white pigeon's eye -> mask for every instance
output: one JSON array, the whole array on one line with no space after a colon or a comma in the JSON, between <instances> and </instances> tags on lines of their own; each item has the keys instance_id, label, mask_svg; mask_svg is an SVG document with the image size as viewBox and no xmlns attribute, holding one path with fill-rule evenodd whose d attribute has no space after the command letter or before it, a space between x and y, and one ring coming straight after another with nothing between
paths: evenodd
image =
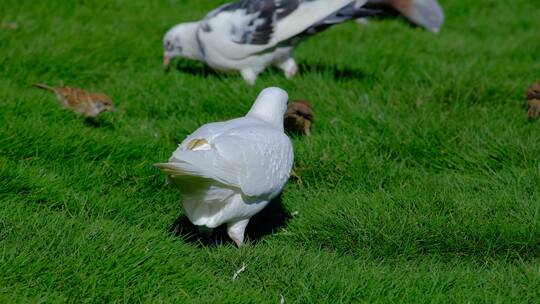
<instances>
[{"instance_id":1,"label":"white pigeon's eye","mask_svg":"<svg viewBox=\"0 0 540 304\"><path fill-rule=\"evenodd\" d=\"M166 47L164 47L166 51L172 51L174 50L174 46L173 45L170 41L166 41L165 46Z\"/></svg>"}]
</instances>

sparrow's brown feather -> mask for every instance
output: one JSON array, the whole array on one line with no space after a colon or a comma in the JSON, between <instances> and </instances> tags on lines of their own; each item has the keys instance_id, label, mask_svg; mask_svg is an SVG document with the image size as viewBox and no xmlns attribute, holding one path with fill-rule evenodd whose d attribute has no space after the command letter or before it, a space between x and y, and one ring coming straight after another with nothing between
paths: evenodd
<instances>
[{"instance_id":1,"label":"sparrow's brown feather","mask_svg":"<svg viewBox=\"0 0 540 304\"><path fill-rule=\"evenodd\" d=\"M106 95L102 93L92 93L79 88L71 87L54 87L40 83L33 86L53 92L64 107L72 109L75 112L86 117L95 117L105 111L114 111L114 107L111 99Z\"/></svg>"},{"instance_id":2,"label":"sparrow's brown feather","mask_svg":"<svg viewBox=\"0 0 540 304\"><path fill-rule=\"evenodd\" d=\"M314 117L313 111L309 102L300 100L298 101L293 101L288 104L288 108L285 114L284 123L285 130L290 133L304 134L310 137L311 133L311 127Z\"/></svg>"}]
</instances>

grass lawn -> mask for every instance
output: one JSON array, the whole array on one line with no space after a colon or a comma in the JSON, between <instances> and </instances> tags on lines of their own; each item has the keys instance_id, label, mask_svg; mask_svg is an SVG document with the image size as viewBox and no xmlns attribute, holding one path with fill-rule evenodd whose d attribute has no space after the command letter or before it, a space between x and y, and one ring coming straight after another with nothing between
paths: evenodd
<instances>
[{"instance_id":1,"label":"grass lawn","mask_svg":"<svg viewBox=\"0 0 540 304\"><path fill-rule=\"evenodd\" d=\"M0 23L17 22L19 29L0 29L0 302L78 302L278 303L282 294L288 303L412 302L539 303L540 295L540 124L526 121L523 95L526 87L540 76L540 7L536 0L442 0L448 19L440 35L412 28L399 20L372 22L368 27L350 23L336 27L302 44L295 53L302 72L289 82L276 69L262 74L255 87L249 87L239 76L210 74L199 62L178 61L179 70L163 73L161 37L174 23L196 19L224 1L126 1L1 0ZM151 164L167 160L179 141L202 124L244 115L260 90L270 85L287 89L292 99L309 99L315 107L316 119L312 138L294 138L296 170L303 182L291 179L281 198L247 228L251 243L240 249L218 234L219 245L202 245L182 219L173 225L181 212L179 192L166 186L164 176ZM52 94L30 87L37 82L75 86L110 94L119 111L105 114L93 126L60 107ZM230 277L245 263L246 268L234 282Z\"/></svg>"}]
</instances>

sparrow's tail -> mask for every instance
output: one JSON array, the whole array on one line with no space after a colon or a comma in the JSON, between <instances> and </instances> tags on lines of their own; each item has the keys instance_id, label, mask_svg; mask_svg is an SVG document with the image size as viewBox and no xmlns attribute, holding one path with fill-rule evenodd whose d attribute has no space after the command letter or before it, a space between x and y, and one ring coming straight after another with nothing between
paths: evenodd
<instances>
[{"instance_id":1,"label":"sparrow's tail","mask_svg":"<svg viewBox=\"0 0 540 304\"><path fill-rule=\"evenodd\" d=\"M47 90L53 92L55 91L54 88L48 85L41 83L36 83L38 84L33 84L33 86L41 89Z\"/></svg>"}]
</instances>

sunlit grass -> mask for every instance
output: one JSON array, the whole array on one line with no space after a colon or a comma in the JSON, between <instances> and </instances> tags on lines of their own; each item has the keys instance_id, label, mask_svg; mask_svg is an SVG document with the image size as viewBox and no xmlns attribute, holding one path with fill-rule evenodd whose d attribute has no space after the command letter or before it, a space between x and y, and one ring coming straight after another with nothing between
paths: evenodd
<instances>
[{"instance_id":1,"label":"sunlit grass","mask_svg":"<svg viewBox=\"0 0 540 304\"><path fill-rule=\"evenodd\" d=\"M288 303L422 302L537 302L540 297L540 126L526 121L522 98L525 88L540 75L540 9L535 1L441 1L447 12L447 23L439 36L409 27L401 20L373 22L366 27L352 23L339 26L301 45L296 54L302 73L289 82L276 70L263 73L255 87L248 87L239 76L209 74L199 63L179 61L180 70L165 74L161 68L161 39L166 30L177 22L195 19L224 1L3 1L0 5L0 22L16 22L19 30L1 29L0 34L0 302L159 302L196 303L278 303L281 293ZM312 138L295 138L295 170L303 181L292 179L277 205L247 229L253 242L239 250L230 242L204 247L185 231L173 236L168 231L181 212L179 192L166 186L164 176L151 164L166 160L182 138L204 123L243 116L260 90L268 86L282 86L293 99L308 99L314 106L316 119ZM95 126L59 107L53 95L31 87L36 82L71 85L108 93L114 100L119 112L104 114ZM244 262L247 266L236 281L230 277Z\"/></svg>"}]
</instances>

